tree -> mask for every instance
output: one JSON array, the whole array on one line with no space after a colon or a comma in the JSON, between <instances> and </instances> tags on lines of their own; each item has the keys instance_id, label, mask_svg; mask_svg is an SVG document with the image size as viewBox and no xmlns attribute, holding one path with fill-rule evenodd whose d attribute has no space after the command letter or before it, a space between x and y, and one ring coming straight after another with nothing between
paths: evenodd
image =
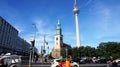
<instances>
[{"instance_id":1,"label":"tree","mask_svg":"<svg viewBox=\"0 0 120 67\"><path fill-rule=\"evenodd\" d=\"M101 42L97 48L89 47L91 46L85 46L87 47L82 46L78 48L77 47L69 48L68 51L68 55L70 55L75 58L80 57L106 57L107 58L111 55L115 58L119 58L120 54L120 43L116 42ZM66 57L66 53L65 49L62 49L61 51L61 55L64 57Z\"/></svg>"},{"instance_id":2,"label":"tree","mask_svg":"<svg viewBox=\"0 0 120 67\"><path fill-rule=\"evenodd\" d=\"M61 55L64 59L66 56L66 52L65 48L62 48L61 53Z\"/></svg>"},{"instance_id":3,"label":"tree","mask_svg":"<svg viewBox=\"0 0 120 67\"><path fill-rule=\"evenodd\" d=\"M97 48L98 51L97 51L99 55L105 57L109 57L111 54L114 58L118 58L120 55L120 43L116 42L106 42L108 43L102 42L102 44L101 42Z\"/></svg>"}]
</instances>

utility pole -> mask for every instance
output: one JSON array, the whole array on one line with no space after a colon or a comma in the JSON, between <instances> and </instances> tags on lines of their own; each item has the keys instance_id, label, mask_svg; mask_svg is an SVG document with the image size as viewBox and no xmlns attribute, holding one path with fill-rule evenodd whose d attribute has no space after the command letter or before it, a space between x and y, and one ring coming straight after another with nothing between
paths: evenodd
<instances>
[{"instance_id":1,"label":"utility pole","mask_svg":"<svg viewBox=\"0 0 120 67\"><path fill-rule=\"evenodd\" d=\"M37 31L36 24L33 24L34 26L35 31L33 41L31 41L32 45L32 49L33 47L32 52L33 50L32 55L32 63L34 59L34 52L35 44L36 32Z\"/></svg>"},{"instance_id":2,"label":"utility pole","mask_svg":"<svg viewBox=\"0 0 120 67\"><path fill-rule=\"evenodd\" d=\"M31 62L32 58L31 53L32 55L31 51L32 53L32 47L30 47L30 54L29 59L29 63L28 67L31 67Z\"/></svg>"}]
</instances>

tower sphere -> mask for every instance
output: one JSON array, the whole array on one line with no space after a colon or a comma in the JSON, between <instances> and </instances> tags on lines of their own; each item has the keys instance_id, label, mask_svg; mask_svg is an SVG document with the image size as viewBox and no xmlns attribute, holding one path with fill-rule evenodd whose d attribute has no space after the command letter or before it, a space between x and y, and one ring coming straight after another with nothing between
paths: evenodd
<instances>
[{"instance_id":1,"label":"tower sphere","mask_svg":"<svg viewBox=\"0 0 120 67\"><path fill-rule=\"evenodd\" d=\"M79 14L79 10L78 7L75 6L73 10L74 14Z\"/></svg>"}]
</instances>

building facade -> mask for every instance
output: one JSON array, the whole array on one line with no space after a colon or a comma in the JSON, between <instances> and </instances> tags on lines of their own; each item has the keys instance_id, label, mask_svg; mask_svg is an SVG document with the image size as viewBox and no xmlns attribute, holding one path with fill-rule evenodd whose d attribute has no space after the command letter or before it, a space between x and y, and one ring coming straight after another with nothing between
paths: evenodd
<instances>
[{"instance_id":1,"label":"building facade","mask_svg":"<svg viewBox=\"0 0 120 67\"><path fill-rule=\"evenodd\" d=\"M1 17L0 18L0 54L3 53L11 53L23 55L28 55L30 53L30 49L31 45L23 39L22 38L18 36L18 30L14 28L14 27ZM35 49L37 53L37 49L35 47Z\"/></svg>"}]
</instances>

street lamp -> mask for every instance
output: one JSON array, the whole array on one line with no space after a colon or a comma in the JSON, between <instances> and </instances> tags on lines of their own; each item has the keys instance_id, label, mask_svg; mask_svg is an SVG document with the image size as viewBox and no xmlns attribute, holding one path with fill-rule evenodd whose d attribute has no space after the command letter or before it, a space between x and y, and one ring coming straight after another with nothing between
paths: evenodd
<instances>
[{"instance_id":1,"label":"street lamp","mask_svg":"<svg viewBox=\"0 0 120 67\"><path fill-rule=\"evenodd\" d=\"M41 46L41 58L42 58L42 60L43 60L43 56L45 55L46 52L45 47L46 45L48 45L48 42L46 42L45 35L44 35L44 42L43 42L43 46ZM43 62L43 61L42 62Z\"/></svg>"},{"instance_id":2,"label":"street lamp","mask_svg":"<svg viewBox=\"0 0 120 67\"><path fill-rule=\"evenodd\" d=\"M31 47L32 49L31 52L32 50L31 55L32 60L31 58L32 62L34 58L34 50L35 40L34 39L30 41L31 43Z\"/></svg>"},{"instance_id":3,"label":"street lamp","mask_svg":"<svg viewBox=\"0 0 120 67\"><path fill-rule=\"evenodd\" d=\"M68 48L66 46L66 60L67 58L68 52Z\"/></svg>"},{"instance_id":4,"label":"street lamp","mask_svg":"<svg viewBox=\"0 0 120 67\"><path fill-rule=\"evenodd\" d=\"M34 38L31 42L33 49L32 60L33 62L34 58L34 51L35 41L37 28L36 29L36 24L33 24L35 29Z\"/></svg>"},{"instance_id":5,"label":"street lamp","mask_svg":"<svg viewBox=\"0 0 120 67\"><path fill-rule=\"evenodd\" d=\"M47 47L48 51L47 59L49 59L49 49L48 42L46 42Z\"/></svg>"},{"instance_id":6,"label":"street lamp","mask_svg":"<svg viewBox=\"0 0 120 67\"><path fill-rule=\"evenodd\" d=\"M29 66L27 67L31 67L31 63L32 55L31 57L32 51L32 49L34 48L30 47L30 51L29 62Z\"/></svg>"}]
</instances>

